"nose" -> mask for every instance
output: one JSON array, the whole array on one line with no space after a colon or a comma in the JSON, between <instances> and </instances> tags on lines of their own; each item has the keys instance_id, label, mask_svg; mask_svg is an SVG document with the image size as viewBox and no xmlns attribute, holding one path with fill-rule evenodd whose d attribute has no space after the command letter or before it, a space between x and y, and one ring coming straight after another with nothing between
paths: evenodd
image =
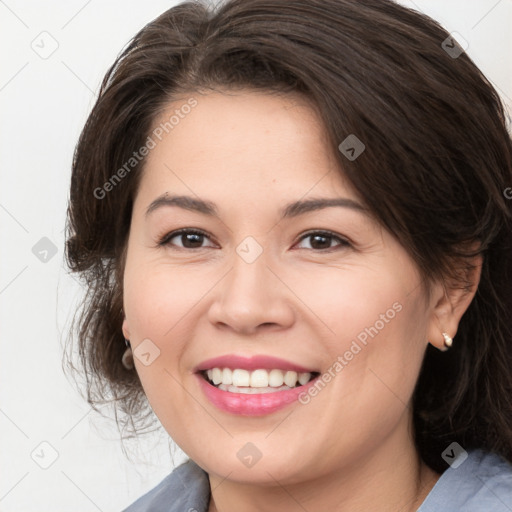
<instances>
[{"instance_id":1,"label":"nose","mask_svg":"<svg viewBox=\"0 0 512 512\"><path fill-rule=\"evenodd\" d=\"M235 252L232 268L215 288L215 296L208 312L209 321L218 328L229 329L237 333L250 335L262 330L278 330L290 327L294 323L295 313L292 302L293 294L280 277L274 268L270 269L264 251L254 262L248 263Z\"/></svg>"}]
</instances>

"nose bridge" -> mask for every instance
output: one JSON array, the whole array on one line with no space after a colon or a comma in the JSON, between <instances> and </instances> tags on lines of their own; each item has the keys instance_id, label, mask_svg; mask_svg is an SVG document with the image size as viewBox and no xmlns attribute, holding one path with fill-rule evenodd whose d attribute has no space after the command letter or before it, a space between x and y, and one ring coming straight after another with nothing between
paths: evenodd
<instances>
[{"instance_id":1,"label":"nose bridge","mask_svg":"<svg viewBox=\"0 0 512 512\"><path fill-rule=\"evenodd\" d=\"M265 309L265 303L268 304L269 297L274 287L270 281L273 276L267 267L268 263L268 255L266 251L262 251L259 255L255 255L255 248L243 241L236 250L236 254L233 257L233 266L227 280L225 294L223 299L225 306L229 306L233 312L237 309L240 314L244 311L253 315L260 314Z\"/></svg>"},{"instance_id":2,"label":"nose bridge","mask_svg":"<svg viewBox=\"0 0 512 512\"><path fill-rule=\"evenodd\" d=\"M269 269L272 264L269 260L271 251L265 251L263 247L254 240L246 240L237 247L232 259L232 268L225 277L213 304L210 309L210 320L214 323L220 323L228 325L238 331L251 331L263 324L277 324L283 326L293 321L293 312L288 301L286 289Z\"/></svg>"},{"instance_id":3,"label":"nose bridge","mask_svg":"<svg viewBox=\"0 0 512 512\"><path fill-rule=\"evenodd\" d=\"M236 248L236 255L233 255L233 269L231 273L230 280L234 288L231 292L244 291L250 292L253 296L267 292L270 285L267 281L270 273L267 267L269 263L268 251L263 251L263 246L259 252L250 242L243 242Z\"/></svg>"}]
</instances>

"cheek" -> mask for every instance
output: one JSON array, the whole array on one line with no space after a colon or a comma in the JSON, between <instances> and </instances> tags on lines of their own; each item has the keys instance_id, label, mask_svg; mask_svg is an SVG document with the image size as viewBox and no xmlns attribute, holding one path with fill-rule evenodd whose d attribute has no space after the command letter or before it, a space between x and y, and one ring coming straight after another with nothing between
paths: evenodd
<instances>
[{"instance_id":1,"label":"cheek","mask_svg":"<svg viewBox=\"0 0 512 512\"><path fill-rule=\"evenodd\" d=\"M204 293L204 283L198 277L198 273L186 271L175 266L166 265L156 262L142 262L138 264L127 265L124 281L124 294L125 310L130 326L131 331L136 340L147 337L162 340L172 336L178 324L182 322Z\"/></svg>"},{"instance_id":2,"label":"cheek","mask_svg":"<svg viewBox=\"0 0 512 512\"><path fill-rule=\"evenodd\" d=\"M159 416L160 407L159 403L167 396L175 396L178 390L173 388L177 382L171 377L179 375L178 366L181 362L187 339L182 330L186 323L180 320L190 308L182 293L179 272L173 271L162 272L161 266L134 259L127 261L124 278L124 308L129 330L136 369L147 397L152 407Z\"/></svg>"},{"instance_id":3,"label":"cheek","mask_svg":"<svg viewBox=\"0 0 512 512\"><path fill-rule=\"evenodd\" d=\"M314 316L332 350L339 352L347 341L358 338L363 342L371 337L368 331L375 334L375 326L378 331L389 330L388 326L399 314L404 297L408 293L403 279L392 274L390 269L365 266L347 265L335 267L319 268L317 272L288 274L287 281L294 283L294 292Z\"/></svg>"},{"instance_id":4,"label":"cheek","mask_svg":"<svg viewBox=\"0 0 512 512\"><path fill-rule=\"evenodd\" d=\"M202 300L218 280L218 275L206 270L201 271L192 265L172 265L159 258L145 259L135 251L132 259L127 260L124 278L124 294L125 312L129 326L137 371L149 401L159 417L177 418L176 412L187 405L188 397L179 383L188 378L191 369L202 356L193 343L198 327L198 315L204 316L205 312ZM158 353L158 357L146 367L136 356L147 346ZM171 403L168 396L174 397Z\"/></svg>"},{"instance_id":5,"label":"cheek","mask_svg":"<svg viewBox=\"0 0 512 512\"><path fill-rule=\"evenodd\" d=\"M328 356L326 368L323 375L326 380L326 390L318 393L317 397L304 397L305 402L309 401L309 412L314 416L322 416L326 429L325 437L333 439L340 453L350 453L354 446L365 446L369 449L395 428L411 398L420 368L425 346L423 342L426 330L425 305L418 290L412 293L415 277L406 273L400 278L390 272L373 273L368 268L366 273L348 272L337 280L316 281L311 299L320 317L332 330L323 340L323 349ZM345 440L339 441L333 425L343 425ZM322 295L322 289L330 289L329 293Z\"/></svg>"},{"instance_id":6,"label":"cheek","mask_svg":"<svg viewBox=\"0 0 512 512\"><path fill-rule=\"evenodd\" d=\"M338 385L346 405L354 411L359 411L360 419L369 414L374 421L368 428L373 429L375 424L382 428L386 424L391 428L403 411L404 407L410 402L420 369L426 345L423 341L426 326L422 314L422 300L416 297L393 295L391 299L399 298L392 303L387 300L377 300L368 308L365 325L352 329L353 335L344 339L342 361L344 367ZM360 319L365 316L365 311L359 311Z\"/></svg>"},{"instance_id":7,"label":"cheek","mask_svg":"<svg viewBox=\"0 0 512 512\"><path fill-rule=\"evenodd\" d=\"M200 283L191 278L193 274L188 275L175 267L166 266L154 261L148 262L137 261L134 257L133 262L127 261L124 280L124 295L125 311L132 339L132 348L137 372L150 405L163 425L171 431L179 440L182 434L183 422L181 412L189 406L190 398L181 383L192 363L186 352L193 334L189 320L191 311L202 295ZM150 364L146 365L143 359L136 354L151 353ZM156 352L157 357L151 359Z\"/></svg>"},{"instance_id":8,"label":"cheek","mask_svg":"<svg viewBox=\"0 0 512 512\"><path fill-rule=\"evenodd\" d=\"M338 272L326 272L323 276L319 272L314 280L306 276L296 283L296 289L308 292L306 303L317 318L317 324L323 333L322 340L327 366L336 377L332 379L335 388L339 389L340 396L355 397L358 402L365 400L369 409L379 403L398 400L406 403L414 387L426 345L424 341L427 327L426 318L426 307L417 284L419 277L412 266L391 266L375 268L340 268Z\"/></svg>"}]
</instances>

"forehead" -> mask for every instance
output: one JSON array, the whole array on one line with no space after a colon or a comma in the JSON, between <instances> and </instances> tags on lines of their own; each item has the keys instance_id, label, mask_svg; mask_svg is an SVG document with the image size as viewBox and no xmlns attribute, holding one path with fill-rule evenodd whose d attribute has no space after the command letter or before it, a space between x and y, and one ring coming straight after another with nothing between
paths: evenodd
<instances>
[{"instance_id":1,"label":"forehead","mask_svg":"<svg viewBox=\"0 0 512 512\"><path fill-rule=\"evenodd\" d=\"M154 193L166 186L182 188L187 186L198 191L224 191L240 188L247 194L251 189L255 193L263 188L286 186L291 196L303 196L312 187L318 192L340 188L344 190L350 188L340 171L340 166L330 145L327 132L311 101L300 94L278 94L247 90L239 91L184 94L167 105L154 120L151 135L155 147L150 151L145 163L141 188L152 188Z\"/></svg>"}]
</instances>

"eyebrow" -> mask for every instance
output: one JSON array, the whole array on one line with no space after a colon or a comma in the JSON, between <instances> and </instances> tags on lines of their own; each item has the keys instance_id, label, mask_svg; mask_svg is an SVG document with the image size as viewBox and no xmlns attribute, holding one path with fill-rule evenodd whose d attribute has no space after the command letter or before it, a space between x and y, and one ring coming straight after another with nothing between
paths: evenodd
<instances>
[{"instance_id":1,"label":"eyebrow","mask_svg":"<svg viewBox=\"0 0 512 512\"><path fill-rule=\"evenodd\" d=\"M290 203L280 210L281 219L296 217L306 213L331 207L341 207L348 208L365 213L369 210L356 201L346 198L311 198L313 199L301 200ZM211 216L218 216L218 209L213 202L200 199L189 196L180 195L180 196L164 194L155 199L148 207L145 213L146 217L159 208L173 206Z\"/></svg>"}]
</instances>

